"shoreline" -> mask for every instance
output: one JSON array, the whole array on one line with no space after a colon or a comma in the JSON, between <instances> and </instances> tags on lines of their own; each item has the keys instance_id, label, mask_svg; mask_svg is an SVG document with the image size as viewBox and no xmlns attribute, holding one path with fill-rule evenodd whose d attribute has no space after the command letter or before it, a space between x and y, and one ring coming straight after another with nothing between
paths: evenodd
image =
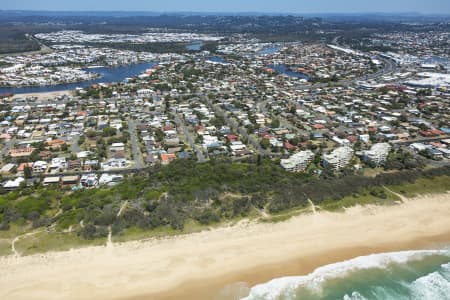
<instances>
[{"instance_id":1,"label":"shoreline","mask_svg":"<svg viewBox=\"0 0 450 300\"><path fill-rule=\"evenodd\" d=\"M225 288L237 283L241 283L249 289L258 284L263 284L280 277L301 276L308 275L318 268L324 266L345 261L362 256L393 252L423 250L432 250L450 245L450 230L445 234L411 241L404 243L389 244L373 247L343 248L335 249L325 252L320 252L310 256L304 257L299 257L273 264L263 265L246 270L233 272L219 276L206 279L189 281L174 288L173 290L159 293L120 298L114 298L118 300L146 300L151 299L160 300L179 299L194 300L223 299L217 296ZM240 298L226 298L226 300L237 300Z\"/></svg>"},{"instance_id":2,"label":"shoreline","mask_svg":"<svg viewBox=\"0 0 450 300\"><path fill-rule=\"evenodd\" d=\"M394 206L373 206L348 208L344 213L322 212L294 217L282 223L258 223L242 221L235 225L187 235L144 242L129 242L108 247L92 247L63 252L58 252L22 257L0 257L0 298L11 299L124 299L132 300L145 299L213 299L223 287L233 283L245 281L249 287L279 277L294 275L305 275L320 266L374 253L438 248L450 244L450 193L422 196Z\"/></svg>"},{"instance_id":3,"label":"shoreline","mask_svg":"<svg viewBox=\"0 0 450 300\"><path fill-rule=\"evenodd\" d=\"M57 86L73 84L87 82L85 81L90 81L101 78L102 76L101 74L95 73L90 73L93 74L98 74L92 78L83 80L81 80L66 82L52 83L41 85L37 84L33 85L20 85L16 86L4 85L0 85L0 89L13 89L32 88L36 88L40 87L44 88L49 87L57 87ZM101 67L94 67L97 68L103 68ZM38 94L43 92L35 92L38 93Z\"/></svg>"},{"instance_id":4,"label":"shoreline","mask_svg":"<svg viewBox=\"0 0 450 300\"><path fill-rule=\"evenodd\" d=\"M13 94L14 98L19 97L32 97L34 96L39 97L43 94L64 92L66 93L70 92L72 93L79 87L85 88L94 84L121 82L127 78L132 77L136 77L141 74L147 69L153 68L160 64L160 60L143 60L135 63L114 65L99 66L101 65L93 66L88 66L84 67L80 66L75 68L83 70L91 74L96 75L91 78L84 80L80 80L69 82L63 82L54 84L36 85L10 86L0 86L0 90L10 89L10 92L1 92L0 94ZM146 66L146 69L140 70L131 74L127 74L128 76L116 78L117 76L102 72L103 71L95 71L95 69L113 70L116 69L128 69L142 66ZM37 90L33 92L32 89L44 89L41 91ZM15 90L25 90L22 92L18 92Z\"/></svg>"}]
</instances>

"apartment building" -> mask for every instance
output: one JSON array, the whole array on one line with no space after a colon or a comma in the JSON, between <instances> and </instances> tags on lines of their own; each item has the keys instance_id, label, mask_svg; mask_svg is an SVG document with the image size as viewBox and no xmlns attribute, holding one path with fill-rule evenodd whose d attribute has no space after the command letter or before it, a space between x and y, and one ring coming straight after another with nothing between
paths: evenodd
<instances>
[{"instance_id":1,"label":"apartment building","mask_svg":"<svg viewBox=\"0 0 450 300\"><path fill-rule=\"evenodd\" d=\"M365 161L369 161L373 163L377 166L381 165L382 164L387 160L391 147L388 143L377 143L372 146L370 150L366 151L363 152L363 160Z\"/></svg>"},{"instance_id":2,"label":"apartment building","mask_svg":"<svg viewBox=\"0 0 450 300\"><path fill-rule=\"evenodd\" d=\"M353 157L354 152L353 149L347 146L343 146L336 149L329 154L327 154L323 155L323 165L325 166L330 165L333 169L338 170L343 168L348 165Z\"/></svg>"},{"instance_id":3,"label":"apartment building","mask_svg":"<svg viewBox=\"0 0 450 300\"><path fill-rule=\"evenodd\" d=\"M308 167L309 163L313 160L314 156L313 152L309 150L305 150L307 151L301 151L292 155L292 156L287 159L282 159L281 162L281 166L287 171L292 172L296 172L303 171Z\"/></svg>"}]
</instances>

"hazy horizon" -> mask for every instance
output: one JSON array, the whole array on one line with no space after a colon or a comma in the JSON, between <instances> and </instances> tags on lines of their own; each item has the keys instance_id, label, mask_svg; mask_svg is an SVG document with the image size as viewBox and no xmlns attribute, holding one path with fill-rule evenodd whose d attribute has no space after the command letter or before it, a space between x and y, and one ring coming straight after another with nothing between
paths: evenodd
<instances>
[{"instance_id":1,"label":"hazy horizon","mask_svg":"<svg viewBox=\"0 0 450 300\"><path fill-rule=\"evenodd\" d=\"M143 0L115 1L99 0L94 2L86 0L81 0L69 3L56 0L43 0L39 1L17 0L13 2L3 4L2 11L18 11L85 12L117 12L170 13L221 13L238 14L242 13L265 14L380 14L432 14L443 15L450 14L450 1L442 0L430 0L425 2L421 0L390 0L367 1L355 0L335 1L331 0L303 1L280 0L261 3L256 0L230 0L223 3L217 3L212 1L202 0L191 1L173 0L160 1L151 3Z\"/></svg>"},{"instance_id":2,"label":"hazy horizon","mask_svg":"<svg viewBox=\"0 0 450 300\"><path fill-rule=\"evenodd\" d=\"M450 12L443 12L425 13L414 11L392 12L360 11L362 12L316 12L300 13L261 11L241 11L237 12L227 11L176 11L168 10L162 11L140 10L72 10L64 10L20 9L0 9L0 12L21 12L44 13L99 13L104 14L108 13L139 14L151 14L155 15L170 14L176 14L180 15L184 14L195 15L195 14L202 15L202 14L207 15L276 15L287 16L291 15L296 16L313 16L328 15L332 16L334 15L351 16L353 15L358 16L369 15L392 16L450 16Z\"/></svg>"}]
</instances>

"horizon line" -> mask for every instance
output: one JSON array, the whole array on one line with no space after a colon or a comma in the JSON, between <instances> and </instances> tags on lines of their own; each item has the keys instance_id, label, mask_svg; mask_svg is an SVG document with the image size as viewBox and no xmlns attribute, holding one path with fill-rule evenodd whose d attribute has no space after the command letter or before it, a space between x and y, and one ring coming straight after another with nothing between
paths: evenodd
<instances>
[{"instance_id":1,"label":"horizon line","mask_svg":"<svg viewBox=\"0 0 450 300\"><path fill-rule=\"evenodd\" d=\"M365 11L355 12L287 12L265 11L217 11L213 10L209 11L199 11L153 10L87 10L83 9L71 10L52 10L46 9L42 10L30 9L0 9L0 12L32 12L37 13L41 12L56 13L60 12L63 13L143 13L166 14L231 14L229 15L238 14L257 14L262 15L266 14L275 15L299 15L297 16L306 15L388 15L392 16L407 15L432 16L450 16L450 12L442 12L426 13L414 11L384 12L380 11L376 12Z\"/></svg>"}]
</instances>

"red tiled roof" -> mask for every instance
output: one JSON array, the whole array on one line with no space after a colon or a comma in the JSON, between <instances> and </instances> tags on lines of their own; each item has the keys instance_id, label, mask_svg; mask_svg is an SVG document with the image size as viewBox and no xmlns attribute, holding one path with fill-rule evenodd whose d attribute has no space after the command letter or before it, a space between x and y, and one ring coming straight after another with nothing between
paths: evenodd
<instances>
[{"instance_id":1,"label":"red tiled roof","mask_svg":"<svg viewBox=\"0 0 450 300\"><path fill-rule=\"evenodd\" d=\"M296 148L296 147L288 142L285 142L284 145L284 147L288 150Z\"/></svg>"},{"instance_id":2,"label":"red tiled roof","mask_svg":"<svg viewBox=\"0 0 450 300\"><path fill-rule=\"evenodd\" d=\"M347 139L348 140L353 143L357 141L357 137L352 135L350 136L348 136Z\"/></svg>"},{"instance_id":3,"label":"red tiled roof","mask_svg":"<svg viewBox=\"0 0 450 300\"><path fill-rule=\"evenodd\" d=\"M230 141L234 141L238 139L238 137L237 136L233 134L229 134L228 136L227 134L227 139Z\"/></svg>"},{"instance_id":4,"label":"red tiled roof","mask_svg":"<svg viewBox=\"0 0 450 300\"><path fill-rule=\"evenodd\" d=\"M161 160L164 161L168 161L172 160L176 158L176 155L174 154L161 154Z\"/></svg>"},{"instance_id":5,"label":"red tiled roof","mask_svg":"<svg viewBox=\"0 0 450 300\"><path fill-rule=\"evenodd\" d=\"M313 127L315 129L323 129L326 127L324 125L320 124L314 124Z\"/></svg>"}]
</instances>

